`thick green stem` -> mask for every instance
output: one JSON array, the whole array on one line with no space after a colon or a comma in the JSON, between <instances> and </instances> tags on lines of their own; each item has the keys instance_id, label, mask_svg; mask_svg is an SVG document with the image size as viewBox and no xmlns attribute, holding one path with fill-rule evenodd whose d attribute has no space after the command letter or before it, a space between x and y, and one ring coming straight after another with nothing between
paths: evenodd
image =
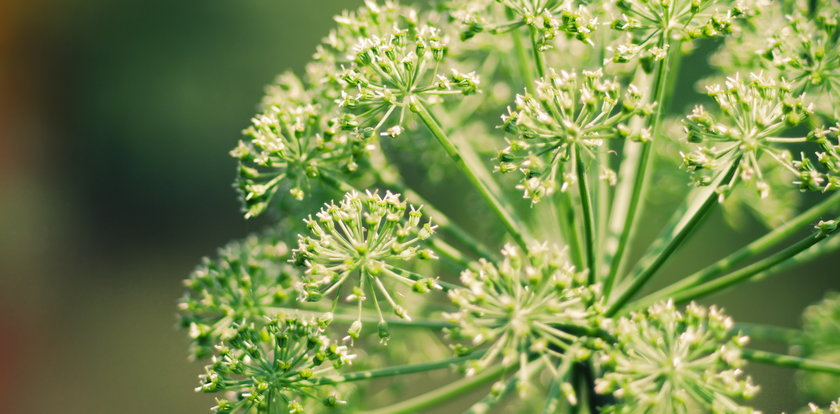
<instances>
[{"instance_id":1,"label":"thick green stem","mask_svg":"<svg viewBox=\"0 0 840 414\"><path fill-rule=\"evenodd\" d=\"M657 103L652 125L652 140L640 143L642 147L634 173L633 180L633 190L629 192L629 201L623 223L623 228L619 236L617 245L605 283L605 296L609 297L616 280L618 274L625 264L629 242L634 239L643 207L643 203L647 195L650 169L653 162L653 143L659 136L665 107L664 103L672 53L678 53L670 50L658 65L656 74L654 76L651 97ZM663 36L659 46L664 47L667 43L667 31Z\"/></svg>"},{"instance_id":2,"label":"thick green stem","mask_svg":"<svg viewBox=\"0 0 840 414\"><path fill-rule=\"evenodd\" d=\"M814 235L809 236L775 254L737 271L691 288L686 289L678 292L672 296L673 300L678 303L683 303L696 299L721 291L741 282L746 281L763 272L766 271L808 249L828 237L834 231L828 231L820 230Z\"/></svg>"},{"instance_id":3,"label":"thick green stem","mask_svg":"<svg viewBox=\"0 0 840 414\"><path fill-rule=\"evenodd\" d=\"M735 157L711 184L699 190L695 197L689 198L677 220L670 225L664 236L659 238L646 256L641 259L635 270L630 277L630 284L611 305L607 313L610 316L614 315L642 288L670 257L696 229L701 222L718 202L718 189L721 183L729 182L737 170L739 158Z\"/></svg>"},{"instance_id":4,"label":"thick green stem","mask_svg":"<svg viewBox=\"0 0 840 414\"><path fill-rule=\"evenodd\" d=\"M559 199L558 208L558 219L560 223L561 231L563 232L564 240L569 247L571 257L575 265L582 268L586 263L585 255L583 250L581 238L575 220L575 210L570 195L566 192L560 192L556 195Z\"/></svg>"},{"instance_id":5,"label":"thick green stem","mask_svg":"<svg viewBox=\"0 0 840 414\"><path fill-rule=\"evenodd\" d=\"M824 215L840 205L840 193L836 193L815 206L744 247L711 265L673 284L638 301L639 307L643 307L662 299L669 297L677 292L694 287L713 279L743 262L759 256L778 244L805 226L819 219Z\"/></svg>"},{"instance_id":6,"label":"thick green stem","mask_svg":"<svg viewBox=\"0 0 840 414\"><path fill-rule=\"evenodd\" d=\"M510 31L516 54L516 60L518 64L519 73L524 81L526 87L534 93L535 81L533 73L527 65L528 59L528 55L519 29Z\"/></svg>"},{"instance_id":7,"label":"thick green stem","mask_svg":"<svg viewBox=\"0 0 840 414\"><path fill-rule=\"evenodd\" d=\"M401 414L416 413L422 410L452 399L462 395L474 389L484 385L498 378L505 372L506 368L504 365L499 364L475 376L464 378L429 392L387 407L363 413L364 414Z\"/></svg>"},{"instance_id":8,"label":"thick green stem","mask_svg":"<svg viewBox=\"0 0 840 414\"><path fill-rule=\"evenodd\" d=\"M544 77L546 73L544 59L542 53L537 44L537 33L535 27L531 26L530 28L530 32L534 61L537 71L538 77Z\"/></svg>"},{"instance_id":9,"label":"thick green stem","mask_svg":"<svg viewBox=\"0 0 840 414\"><path fill-rule=\"evenodd\" d=\"M523 250L527 250L527 244L521 230L518 222L513 218L509 212L487 187L487 186L465 162L459 151L454 144L444 132L436 120L431 114L423 103L416 99L411 106L411 110L417 114L432 134L439 142L447 153L466 176L473 186L477 189L488 204L501 221L513 239Z\"/></svg>"},{"instance_id":10,"label":"thick green stem","mask_svg":"<svg viewBox=\"0 0 840 414\"><path fill-rule=\"evenodd\" d=\"M594 218L592 208L592 202L588 182L587 172L580 153L576 148L575 153L575 160L579 194L581 202L581 206L583 215L584 241L586 253L586 261L588 269L588 279L590 284L594 283L596 279L596 265L595 238L596 238Z\"/></svg>"},{"instance_id":11,"label":"thick green stem","mask_svg":"<svg viewBox=\"0 0 840 414\"><path fill-rule=\"evenodd\" d=\"M442 369L481 357L482 353L475 353L467 356L457 357L431 362L398 366L350 373L320 378L312 381L317 384L333 384L375 379L385 377L404 375L435 370Z\"/></svg>"},{"instance_id":12,"label":"thick green stem","mask_svg":"<svg viewBox=\"0 0 840 414\"><path fill-rule=\"evenodd\" d=\"M743 357L750 361L809 371L840 375L840 365L827 362L804 358L758 350L744 349L742 352Z\"/></svg>"}]
</instances>

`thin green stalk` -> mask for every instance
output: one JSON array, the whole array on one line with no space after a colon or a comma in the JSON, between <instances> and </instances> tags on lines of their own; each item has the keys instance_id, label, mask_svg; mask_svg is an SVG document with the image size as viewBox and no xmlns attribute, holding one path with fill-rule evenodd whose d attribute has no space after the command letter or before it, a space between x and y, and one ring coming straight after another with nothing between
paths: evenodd
<instances>
[{"instance_id":1,"label":"thin green stalk","mask_svg":"<svg viewBox=\"0 0 840 414\"><path fill-rule=\"evenodd\" d=\"M474 376L465 378L454 382L426 393L387 407L371 411L364 412L363 414L402 414L415 413L434 406L462 395L474 389L484 385L496 379L502 375L508 367L498 364L493 367Z\"/></svg>"},{"instance_id":2,"label":"thin green stalk","mask_svg":"<svg viewBox=\"0 0 840 414\"><path fill-rule=\"evenodd\" d=\"M315 379L313 382L317 384L334 384L374 379L393 376L404 375L435 370L442 369L481 357L483 351L465 356L457 357L431 362L405 365L348 373Z\"/></svg>"},{"instance_id":3,"label":"thin green stalk","mask_svg":"<svg viewBox=\"0 0 840 414\"><path fill-rule=\"evenodd\" d=\"M758 350L744 349L741 356L750 361L757 362L779 366L786 367L815 372L819 372L837 375L840 375L840 365L828 362L798 357Z\"/></svg>"},{"instance_id":4,"label":"thin green stalk","mask_svg":"<svg viewBox=\"0 0 840 414\"><path fill-rule=\"evenodd\" d=\"M443 321L437 321L421 319L415 319L407 320L399 318L388 317L384 317L385 322L392 326L399 327L441 329L456 327L458 325ZM312 317L324 316L324 311L313 311L293 308L275 307L266 307L266 311L273 314L280 313L312 316ZM344 322L353 322L360 317L356 314L346 314L333 312L333 320ZM361 322L376 324L382 319L377 315L363 315L361 317Z\"/></svg>"},{"instance_id":5,"label":"thin green stalk","mask_svg":"<svg viewBox=\"0 0 840 414\"><path fill-rule=\"evenodd\" d=\"M544 60L542 54L537 45L536 35L537 37L536 27L530 26L530 34L532 46L534 61L537 71L538 77L544 77L546 73Z\"/></svg>"},{"instance_id":6,"label":"thin green stalk","mask_svg":"<svg viewBox=\"0 0 840 414\"><path fill-rule=\"evenodd\" d=\"M519 30L510 31L516 55L516 62L517 62L520 74L524 80L526 87L533 92L535 92L535 79L532 71L527 67L528 58L528 54L523 43L521 34Z\"/></svg>"},{"instance_id":7,"label":"thin green stalk","mask_svg":"<svg viewBox=\"0 0 840 414\"><path fill-rule=\"evenodd\" d=\"M822 216L840 205L840 193L837 193L782 225L737 251L707 267L677 282L638 301L639 307L645 306L662 299L670 296L679 291L694 287L713 279L743 262L761 255L784 240L803 227L817 220Z\"/></svg>"},{"instance_id":8,"label":"thin green stalk","mask_svg":"<svg viewBox=\"0 0 840 414\"><path fill-rule=\"evenodd\" d=\"M670 68L671 56L674 52L668 52L658 66L653 81L653 87L651 95L657 104L653 120L651 141L641 143L642 147L634 173L633 180L633 190L628 193L630 197L618 242L605 283L605 296L609 297L619 272L625 264L629 242L634 239L643 207L643 202L646 198L649 185L649 174L653 161L653 141L657 139L661 130L662 119L665 108L664 101ZM660 48L667 43L667 30L660 41Z\"/></svg>"},{"instance_id":9,"label":"thin green stalk","mask_svg":"<svg viewBox=\"0 0 840 414\"><path fill-rule=\"evenodd\" d=\"M742 269L691 288L680 291L672 296L675 302L682 303L712 294L721 291L741 282L746 281L759 274L787 260L808 249L831 235L834 231L826 231L820 230L814 235L810 235L803 239L779 252Z\"/></svg>"},{"instance_id":10,"label":"thin green stalk","mask_svg":"<svg viewBox=\"0 0 840 414\"><path fill-rule=\"evenodd\" d=\"M432 134L439 142L447 153L467 177L473 186L478 190L494 212L502 222L513 239L523 250L527 250L527 244L518 223L501 203L489 190L484 182L478 177L474 171L467 166L459 151L448 137L443 131L441 127L422 102L415 100L411 106L411 110L416 113Z\"/></svg>"},{"instance_id":11,"label":"thin green stalk","mask_svg":"<svg viewBox=\"0 0 840 414\"><path fill-rule=\"evenodd\" d=\"M559 199L558 214L562 233L563 231L564 240L569 247L571 256L576 266L583 268L586 262L581 239L575 220L575 212L570 195L566 192L560 192L556 194Z\"/></svg>"},{"instance_id":12,"label":"thin green stalk","mask_svg":"<svg viewBox=\"0 0 840 414\"><path fill-rule=\"evenodd\" d=\"M586 260L588 271L588 279L590 284L594 283L596 279L595 227L592 209L592 202L588 182L588 178L586 168L580 155L579 151L575 148L574 152L579 194L581 202L581 207L583 215L584 242L586 253Z\"/></svg>"},{"instance_id":13,"label":"thin green stalk","mask_svg":"<svg viewBox=\"0 0 840 414\"><path fill-rule=\"evenodd\" d=\"M717 190L722 182L728 182L736 172L739 159L735 158L729 162L723 173L720 173L713 183L699 190L695 197L690 197L686 203L678 219L669 226L664 236L660 237L654 244L647 255L641 259L630 277L630 284L610 306L607 315L611 316L615 314L641 289L669 258L697 228L701 222L718 202L718 195Z\"/></svg>"},{"instance_id":14,"label":"thin green stalk","mask_svg":"<svg viewBox=\"0 0 840 414\"><path fill-rule=\"evenodd\" d=\"M750 337L752 339L767 340L785 343L789 344L794 342L803 335L801 330L776 326L771 325L735 322L733 332L739 332Z\"/></svg>"}]
</instances>

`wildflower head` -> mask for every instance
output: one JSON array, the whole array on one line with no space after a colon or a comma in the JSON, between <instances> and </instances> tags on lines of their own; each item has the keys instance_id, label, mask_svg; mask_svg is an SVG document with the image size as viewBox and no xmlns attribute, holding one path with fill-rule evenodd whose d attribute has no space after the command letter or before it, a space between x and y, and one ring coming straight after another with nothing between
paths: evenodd
<instances>
[{"instance_id":1,"label":"wildflower head","mask_svg":"<svg viewBox=\"0 0 840 414\"><path fill-rule=\"evenodd\" d=\"M630 34L628 41L614 48L613 62L623 63L640 57L643 69L651 71L653 62L662 60L669 51L668 42L672 39L687 41L700 38L718 37L732 34L735 30L737 20L757 14L759 10L757 5L749 2L732 0L664 0L660 1L638 0L615 0L615 10L619 12L613 19L610 25L612 29Z\"/></svg>"},{"instance_id":2,"label":"wildflower head","mask_svg":"<svg viewBox=\"0 0 840 414\"><path fill-rule=\"evenodd\" d=\"M840 414L840 399L838 399L832 402L831 402L829 406L825 409L824 409L813 403L809 403L808 407L808 411L805 411L809 414Z\"/></svg>"},{"instance_id":3,"label":"wildflower head","mask_svg":"<svg viewBox=\"0 0 840 414\"><path fill-rule=\"evenodd\" d=\"M187 292L179 302L181 324L188 329L192 342L191 352L194 357L201 358L209 356L219 339L228 337L236 330L232 327L234 323L263 323L266 307L290 303L295 299L293 290L299 276L298 271L289 264L290 250L276 236L267 234L259 237L251 236L241 241L232 242L219 250L218 258L214 260L206 258L184 282Z\"/></svg>"},{"instance_id":4,"label":"wildflower head","mask_svg":"<svg viewBox=\"0 0 840 414\"><path fill-rule=\"evenodd\" d=\"M436 226L429 221L423 222L420 208L411 207L396 194L386 193L384 197L375 192L360 193L350 192L338 203L327 204L314 218L310 216L305 222L308 228L308 234L299 236L298 247L294 252L295 260L307 268L301 280L303 295L307 300L316 301L330 294L340 295L345 294L348 301L358 303L360 318L351 327L348 333L351 338L358 338L361 328L361 311L363 303L371 299L382 321L380 303L384 300L398 317L409 319L407 311L397 303L388 285L404 285L420 292L441 288L433 279L418 279L401 264L414 259L436 259L434 252L419 245L433 235Z\"/></svg>"},{"instance_id":5,"label":"wildflower head","mask_svg":"<svg viewBox=\"0 0 840 414\"><path fill-rule=\"evenodd\" d=\"M503 123L502 127L509 135L508 146L499 152L497 170L503 172L519 171L523 177L518 188L523 191L524 197L536 202L555 191L558 184L563 192L578 179L574 167L575 157L591 158L606 140L625 138L641 140L649 139L649 132L645 130L633 131L630 125L631 118L648 115L652 112L651 105L641 103L642 96L633 85L623 88L615 78L605 77L600 69L596 71L550 73L537 81L535 93L527 92L516 96L516 107L502 117Z\"/></svg>"},{"instance_id":6,"label":"wildflower head","mask_svg":"<svg viewBox=\"0 0 840 414\"><path fill-rule=\"evenodd\" d=\"M245 139L240 141L235 149L230 154L239 160L239 172L235 186L239 192L246 218L254 217L262 213L281 187L297 200L303 199L309 191L313 181L326 176L338 176L357 170L357 161L368 149L366 142L338 129L337 121L325 114L325 108L312 99L297 102L293 100L278 102L285 99L283 93L296 89L298 85L289 81L287 89L281 84L275 85L277 94L270 101L271 105L252 119L250 127L243 131ZM295 79L289 74L288 79Z\"/></svg>"},{"instance_id":7,"label":"wildflower head","mask_svg":"<svg viewBox=\"0 0 840 414\"><path fill-rule=\"evenodd\" d=\"M453 337L471 340L471 346L486 349L482 357L470 365L470 372L475 372L497 363L507 366L519 365L520 386L526 386L533 366L528 364L534 354L541 362L540 367L549 370L562 381L569 372L559 368L561 360L585 359L589 354L578 346L587 340L584 336L600 329L602 308L600 285L588 285L586 273L577 270L569 263L565 251L546 244L535 244L526 253L511 245L506 245L502 251L503 259L498 265L482 259L473 268L462 271L461 278L464 288L451 290L448 295L459 310L448 317L459 326L453 333Z\"/></svg>"},{"instance_id":8,"label":"wildflower head","mask_svg":"<svg viewBox=\"0 0 840 414\"><path fill-rule=\"evenodd\" d=\"M614 332L616 342L612 348L601 355L604 373L595 383L596 391L603 394L610 393L619 399L619 404L607 408L604 412L687 413L710 407L714 412L753 413L752 409L740 405L736 400L750 397L758 391L749 378L743 379L740 368L744 363L741 357L741 349L747 341L747 337L731 334L732 320L715 307L705 308L691 303L683 312L678 311L672 301L652 305L647 311L632 314L617 320Z\"/></svg>"},{"instance_id":9,"label":"wildflower head","mask_svg":"<svg viewBox=\"0 0 840 414\"><path fill-rule=\"evenodd\" d=\"M747 78L736 76L728 78L724 84L717 84L707 87L708 94L715 100L722 114L720 122L702 106L697 106L684 122L688 142L695 145L695 150L683 155L683 164L691 173L698 184L707 185L731 162L737 162L737 169L731 181L723 185L731 188L736 180L751 182L764 198L768 195L770 187L766 181L759 160L765 157L798 174L793 165L792 155L783 147L791 139L779 137L781 133L805 120L812 111L812 106L804 101L804 96L795 94L787 82L774 80L762 74L753 73Z\"/></svg>"},{"instance_id":10,"label":"wildflower head","mask_svg":"<svg viewBox=\"0 0 840 414\"><path fill-rule=\"evenodd\" d=\"M541 51L552 48L554 39L560 36L575 38L583 42L592 43L590 39L598 24L598 19L592 15L584 5L562 0L482 0L478 1L457 0L448 2L451 17L465 26L460 37L468 39L482 32L497 34L526 27L535 34L536 45Z\"/></svg>"},{"instance_id":11,"label":"wildflower head","mask_svg":"<svg viewBox=\"0 0 840 414\"><path fill-rule=\"evenodd\" d=\"M830 292L823 300L805 309L802 318L802 334L796 344L794 351L807 358L834 363L840 363L840 355L838 351L840 347L840 292ZM828 400L837 397L837 391L840 387L840 378L834 375L800 371L797 377L801 388L809 397L821 400Z\"/></svg>"},{"instance_id":12,"label":"wildflower head","mask_svg":"<svg viewBox=\"0 0 840 414\"><path fill-rule=\"evenodd\" d=\"M446 96L475 94L478 90L479 80L475 73L463 73L453 68L448 72L440 70L448 52L448 42L439 29L428 24L407 29L396 28L386 35L369 37L361 40L354 48L354 60L349 66L342 68L341 82L344 87L337 101L344 113L341 126L366 137L378 134L393 137L400 135L405 130L406 111L421 102L434 103Z\"/></svg>"},{"instance_id":13,"label":"wildflower head","mask_svg":"<svg viewBox=\"0 0 840 414\"><path fill-rule=\"evenodd\" d=\"M216 347L216 353L211 363L205 367L206 373L200 377L201 382L196 391L211 393L234 392L238 397L234 400L219 398L214 411L218 413L250 412L255 409L263 413L269 407L283 407L283 412L303 413L304 400L317 399L323 406L332 407L345 403L331 390L330 385L322 385L313 380L329 374L350 363L353 358L345 347L337 344L324 335L324 327L315 322L289 317L280 317L270 320L262 326L247 324L237 326L234 334Z\"/></svg>"}]
</instances>

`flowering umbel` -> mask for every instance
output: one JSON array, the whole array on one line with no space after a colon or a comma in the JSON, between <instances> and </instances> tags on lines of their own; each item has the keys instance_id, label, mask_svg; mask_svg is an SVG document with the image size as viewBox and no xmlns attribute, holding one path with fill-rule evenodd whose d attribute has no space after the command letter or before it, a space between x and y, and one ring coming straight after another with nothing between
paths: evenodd
<instances>
[{"instance_id":1,"label":"flowering umbel","mask_svg":"<svg viewBox=\"0 0 840 414\"><path fill-rule=\"evenodd\" d=\"M724 84L717 84L707 87L708 94L715 100L723 114L723 122L717 121L713 115L702 106L696 106L691 114L684 121L688 142L696 144L696 150L683 155L684 165L693 175L696 182L701 185L707 185L726 169L734 169L731 180L722 185L730 189L737 180L751 182L764 198L768 195L770 187L763 176L760 160L764 157L774 161L798 176L805 167L796 163L784 145L791 143L804 142L806 138L796 138L780 137L781 133L803 122L812 113L812 107L803 96L792 91L790 84L783 80L777 81L760 73L753 73L747 78L736 76L728 78ZM811 184L803 184L802 188L808 188Z\"/></svg>"},{"instance_id":2,"label":"flowering umbel","mask_svg":"<svg viewBox=\"0 0 840 414\"><path fill-rule=\"evenodd\" d=\"M298 248L294 250L295 260L306 267L302 280L303 296L310 301L317 301L328 295L335 294L337 299L343 292L349 302L357 302L359 316L348 331L350 338L358 338L362 327L361 316L363 303L371 299L383 324L380 301L384 300L398 317L409 319L408 312L398 304L388 285L395 283L409 287L418 292L441 288L433 279L417 277L401 264L416 258L423 259L436 259L436 254L432 250L420 247L421 242L432 236L436 227L430 221L422 222L421 209L410 206L397 195L389 192L382 196L374 192L361 193L350 192L338 203L327 204L314 218L310 217L305 220L310 234L298 236ZM388 331L384 328L380 328L380 335Z\"/></svg>"},{"instance_id":3,"label":"flowering umbel","mask_svg":"<svg viewBox=\"0 0 840 414\"><path fill-rule=\"evenodd\" d=\"M203 358L209 356L215 343L220 339L229 338L235 331L234 324L253 323L260 325L264 322L267 307L284 305L294 301L294 287L298 280L300 272L287 262L291 255L290 250L278 235L269 233L261 236L252 235L241 241L232 242L219 250L218 258L214 260L206 258L184 282L187 292L179 302L181 323L188 327L192 343L192 353L195 358Z\"/></svg>"},{"instance_id":4,"label":"flowering umbel","mask_svg":"<svg viewBox=\"0 0 840 414\"><path fill-rule=\"evenodd\" d=\"M526 253L512 245L506 245L502 251L503 259L498 265L482 259L472 268L462 272L461 281L466 287L449 291L449 296L459 310L449 315L449 319L458 325L452 336L471 340L471 346L485 349L483 355L470 365L470 372L477 372L499 363L505 366L518 366L518 385L526 388L534 371L546 369L561 381L567 381L572 361L584 359L589 355L580 345L588 341L585 335L600 330L603 307L600 301L600 286L587 284L587 275L570 264L565 251L548 244L534 244ZM540 360L538 365L529 364L533 358Z\"/></svg>"},{"instance_id":5,"label":"flowering umbel","mask_svg":"<svg viewBox=\"0 0 840 414\"><path fill-rule=\"evenodd\" d=\"M236 333L216 347L217 354L206 368L206 374L201 377L201 385L195 390L210 393L231 391L236 393L236 399L218 398L214 411L218 413L285 412L292 414L302 414L304 410L304 399L317 398L325 407L333 407L345 403L327 387L322 387L316 380L350 363L353 358L345 346L336 344L324 334L324 326L316 322L290 317L278 317L267 322L261 327L251 324L236 326Z\"/></svg>"},{"instance_id":6,"label":"flowering umbel","mask_svg":"<svg viewBox=\"0 0 840 414\"><path fill-rule=\"evenodd\" d=\"M652 106L641 102L642 96L633 84L623 89L616 78L605 77L600 69L595 71L569 72L562 71L558 73L551 70L547 76L536 81L536 92L517 95L515 108L502 117L503 123L502 128L512 137L508 139L508 146L499 152L497 169L503 173L517 171L522 174L521 184L517 188L523 191L525 197L536 203L559 188L563 192L572 184L583 178L578 176L576 166L593 157L606 140L627 138L639 140L649 140L649 131L645 129L634 131L629 122L635 117L651 115Z\"/></svg>"},{"instance_id":7,"label":"flowering umbel","mask_svg":"<svg viewBox=\"0 0 840 414\"><path fill-rule=\"evenodd\" d=\"M672 301L652 305L646 312L635 313L617 320L614 334L616 343L611 350L601 354L604 375L595 381L598 393L610 393L622 401L633 403L610 406L601 412L620 413L692 413L709 406L714 413L754 413L752 409L739 404L736 399L752 397L759 389L752 384L750 378L742 379L742 364L741 349L747 342L746 336L732 335L733 321L716 307L706 308L691 303L683 312L678 311Z\"/></svg>"},{"instance_id":8,"label":"flowering umbel","mask_svg":"<svg viewBox=\"0 0 840 414\"><path fill-rule=\"evenodd\" d=\"M328 107L305 94L297 99L292 99L287 92L296 90L300 85L293 75L278 79L282 83L275 84L275 97L267 102L268 106L265 111L252 119L252 125L243 132L246 137L230 154L239 160L239 172L236 185L242 200L246 218L257 216L265 210L279 189L286 183L287 191L297 200L303 199L309 190L313 180L335 178L356 170L358 166L357 161L368 150L367 143L339 129L336 119L329 116Z\"/></svg>"}]
</instances>

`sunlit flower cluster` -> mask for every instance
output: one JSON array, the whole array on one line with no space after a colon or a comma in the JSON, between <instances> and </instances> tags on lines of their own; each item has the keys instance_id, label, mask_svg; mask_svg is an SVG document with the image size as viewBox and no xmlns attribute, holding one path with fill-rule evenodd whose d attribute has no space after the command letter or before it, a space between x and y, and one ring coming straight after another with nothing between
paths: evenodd
<instances>
[{"instance_id":1,"label":"sunlit flower cluster","mask_svg":"<svg viewBox=\"0 0 840 414\"><path fill-rule=\"evenodd\" d=\"M684 165L692 174L696 182L701 185L708 185L727 168L736 168L730 181L722 184L730 188L738 180L752 182L761 196L766 197L769 193L770 187L762 173L760 161L761 157L768 157L798 176L800 171L794 166L793 157L784 146L791 143L804 142L806 138L790 138L779 135L802 122L812 113L812 105L806 102L803 96L793 93L790 84L783 81L778 82L761 74L750 74L746 79L736 75L727 79L724 84L717 84L707 87L708 93L716 102L723 116L716 117L702 106L696 106L691 114L684 121L688 142L695 144L695 150L683 155Z\"/></svg>"},{"instance_id":2,"label":"sunlit flower cluster","mask_svg":"<svg viewBox=\"0 0 840 414\"><path fill-rule=\"evenodd\" d=\"M716 413L754 413L752 409L741 405L737 400L752 397L758 390L749 377L744 379L740 367L744 364L740 351L747 341L746 337L732 334L733 322L716 307L706 308L691 303L682 313L670 301L651 306L647 311L620 318L616 322L614 347L600 356L605 375L596 380L596 392L614 395L621 402L632 402L607 407L601 412L612 413L640 413L663 414L703 412L706 406Z\"/></svg>"},{"instance_id":3,"label":"sunlit flower cluster","mask_svg":"<svg viewBox=\"0 0 840 414\"><path fill-rule=\"evenodd\" d=\"M719 0L615 0L615 7L621 14L613 19L610 26L615 30L628 32L630 36L629 40L613 48L613 61L618 62L626 62L640 57L645 70L651 70L653 62L662 60L669 51L669 45L672 39L687 41L700 38L716 37L731 34L735 29L737 19L758 13L758 6L745 1Z\"/></svg>"},{"instance_id":4,"label":"sunlit flower cluster","mask_svg":"<svg viewBox=\"0 0 840 414\"><path fill-rule=\"evenodd\" d=\"M251 236L241 241L232 242L219 250L218 257L213 260L206 258L184 282L187 292L179 302L181 323L188 328L192 344L191 352L195 358L203 358L209 356L213 346L221 338L227 338L235 331L233 323L263 323L267 307L289 304L295 300L294 287L299 277L299 271L287 262L291 256L289 248L275 235L267 234L259 237Z\"/></svg>"},{"instance_id":5,"label":"sunlit flower cluster","mask_svg":"<svg viewBox=\"0 0 840 414\"><path fill-rule=\"evenodd\" d=\"M436 227L429 221L423 222L420 208L410 207L396 194L388 192L383 196L370 192L363 194L351 191L338 203L327 204L314 218L310 216L305 221L309 231L307 235L299 235L298 248L294 250L295 260L306 268L302 281L302 292L306 300L317 301L328 295L347 295L345 300L358 303L359 317L349 329L348 334L351 338L358 338L362 327L361 316L363 303L371 299L382 321L380 301L384 300L398 317L409 319L407 311L399 305L389 284L405 285L420 293L441 288L433 279L416 277L401 264L414 259L435 259L437 255L431 250L420 246L422 242L432 236Z\"/></svg>"},{"instance_id":6,"label":"sunlit flower cluster","mask_svg":"<svg viewBox=\"0 0 840 414\"><path fill-rule=\"evenodd\" d=\"M477 372L499 363L505 366L518 366L519 383L525 386L536 368L529 364L533 355L541 361L538 369L546 369L561 381L566 380L572 360L584 359L589 355L579 346L592 340L593 332L598 332L602 322L602 308L600 285L588 285L586 272L581 272L569 263L565 250L546 244L534 244L527 253L510 244L502 250L503 259L498 265L482 259L474 268L463 271L460 278L465 288L450 291L449 296L459 310L449 315L449 319L458 325L451 336L469 340L467 351L477 347L485 350L481 358L470 364L470 372ZM561 363L568 358L570 363Z\"/></svg>"},{"instance_id":7,"label":"sunlit flower cluster","mask_svg":"<svg viewBox=\"0 0 840 414\"><path fill-rule=\"evenodd\" d=\"M300 85L291 74L279 81L290 80L289 82L275 84L273 97L268 101L266 110L252 119L251 126L244 131L245 137L230 154L240 162L236 186L242 200L246 218L254 217L264 212L280 188L286 189L294 199L302 200L317 179L336 176L355 171L358 167L357 160L369 150L368 143L342 130L326 109L314 100L289 98Z\"/></svg>"},{"instance_id":8,"label":"sunlit flower cluster","mask_svg":"<svg viewBox=\"0 0 840 414\"><path fill-rule=\"evenodd\" d=\"M607 139L623 139L648 140L650 134L647 129L634 128L630 122L632 118L652 114L652 105L643 103L641 94L633 84L623 88L615 78L605 77L600 69L595 71L549 73L546 77L537 80L535 93L527 92L517 96L515 109L508 109L508 114L502 117L504 131L509 134L508 146L500 151L498 170L504 173L518 171L523 175L518 188L523 191L525 197L537 202L543 197L551 194L558 188L563 191L578 180L574 165L586 158L591 159Z\"/></svg>"},{"instance_id":9,"label":"sunlit flower cluster","mask_svg":"<svg viewBox=\"0 0 840 414\"><path fill-rule=\"evenodd\" d=\"M216 413L286 412L293 414L303 414L305 399L317 399L325 407L333 407L345 403L329 389L321 389L315 379L325 376L350 363L354 356L350 354L345 346L337 344L324 335L324 326L314 321L280 317L269 321L261 326L250 324L237 326L234 334L216 347L216 353L201 379L201 385L195 390L209 393L232 392L235 398L217 398Z\"/></svg>"},{"instance_id":10,"label":"sunlit flower cluster","mask_svg":"<svg viewBox=\"0 0 840 414\"><path fill-rule=\"evenodd\" d=\"M352 65L343 69L341 80L346 86L337 102L344 112L341 122L342 127L364 137L369 137L378 133L384 136L397 137L405 130L406 116L412 105L418 105L422 102L433 103L448 95L468 95L478 92L479 80L475 73L462 73L456 69L442 70L441 66L448 53L447 40L438 28L428 25L408 29L396 28L389 34L362 39L353 49L355 56Z\"/></svg>"},{"instance_id":11,"label":"sunlit flower cluster","mask_svg":"<svg viewBox=\"0 0 840 414\"><path fill-rule=\"evenodd\" d=\"M461 38L468 39L482 32L498 34L525 27L529 29L534 37L535 44L541 51L553 48L553 40L559 36L573 37L581 41L591 43L592 32L598 27L598 19L592 15L583 4L566 0L494 0L472 1L456 0L448 3L451 16L465 26Z\"/></svg>"}]
</instances>

